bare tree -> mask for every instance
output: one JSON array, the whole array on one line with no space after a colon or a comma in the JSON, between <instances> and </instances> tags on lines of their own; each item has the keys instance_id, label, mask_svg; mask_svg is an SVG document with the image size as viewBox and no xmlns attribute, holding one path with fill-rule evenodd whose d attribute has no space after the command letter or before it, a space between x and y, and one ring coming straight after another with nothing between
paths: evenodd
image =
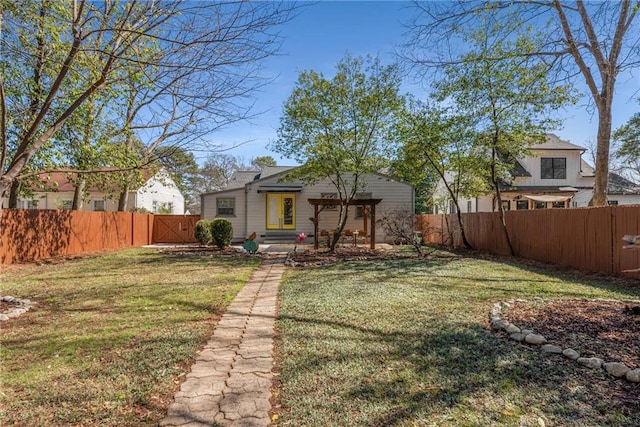
<instances>
[{"instance_id":1,"label":"bare tree","mask_svg":"<svg viewBox=\"0 0 640 427\"><path fill-rule=\"evenodd\" d=\"M442 65L449 65L461 62L466 44L461 30L478 27L492 21L506 23L502 39L511 39L532 27L540 29L542 38L537 51L526 55L530 61L543 61L548 65L556 82L574 82L578 79L582 79L587 89L589 105L595 108L598 120L595 187L591 205L605 205L609 166L612 110L617 79L620 74L640 66L640 28L637 17L640 6L640 0L605 1L590 4L583 1L538 0L534 1L525 0L493 1L459 1L453 2L415 2L417 13L414 20L407 24L409 37L402 56L419 76L426 77L439 70ZM496 62L522 53L514 50L503 57L495 57Z\"/></svg>"},{"instance_id":2,"label":"bare tree","mask_svg":"<svg viewBox=\"0 0 640 427\"><path fill-rule=\"evenodd\" d=\"M136 141L144 141L143 157L129 168L137 168L148 160L147 156L160 145L204 146L204 135L222 126L246 118L251 112L251 102L243 101L265 82L260 73L262 60L276 52L281 44L276 27L291 18L297 6L291 3L230 1L226 2L136 1L122 2L75 0L71 3L56 3L50 14L40 19L28 10L35 5L51 2L32 0L2 11L3 36L0 40L0 48L29 64L36 62L32 56L33 49L22 49L23 36L35 22L43 23L49 31L43 42L43 50L57 53L45 59L42 68L46 73L41 82L42 95L30 107L33 113L22 128L12 132L13 115L25 115L18 107L30 85L20 86L23 81L11 77L21 74L17 68L3 67L0 83L2 154L0 161L0 196L4 196L15 180L19 178L31 160L89 98L98 92L113 91L121 95L114 97L113 114L123 110L120 139L133 146Z\"/></svg>"}]
</instances>

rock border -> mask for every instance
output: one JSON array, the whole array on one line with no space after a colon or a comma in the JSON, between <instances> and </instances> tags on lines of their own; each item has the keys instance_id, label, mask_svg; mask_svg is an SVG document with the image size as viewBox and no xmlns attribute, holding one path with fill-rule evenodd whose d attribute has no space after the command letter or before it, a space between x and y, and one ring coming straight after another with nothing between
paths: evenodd
<instances>
[{"instance_id":1,"label":"rock border","mask_svg":"<svg viewBox=\"0 0 640 427\"><path fill-rule=\"evenodd\" d=\"M14 305L9 309L9 310L0 314L0 321L6 321L12 318L17 317L27 312L32 308L33 304L30 299L23 299L11 296L3 296L0 301Z\"/></svg>"},{"instance_id":2,"label":"rock border","mask_svg":"<svg viewBox=\"0 0 640 427\"><path fill-rule=\"evenodd\" d=\"M600 358L596 357L581 357L579 353L573 349L569 348L563 349L560 347L548 342L546 338L532 330L522 329L506 320L502 318L503 312L503 308L509 308L516 302L525 303L530 302L521 298L504 302L497 302L493 304L490 313L490 321L491 329L495 331L502 331L506 332L511 340L535 346L539 346L542 352L549 354L560 354L582 366L592 369L603 369L610 375L616 378L621 378L634 383L640 383L640 368L633 369L620 362L611 361L607 362ZM543 303L544 299L536 297L534 301Z\"/></svg>"}]
</instances>

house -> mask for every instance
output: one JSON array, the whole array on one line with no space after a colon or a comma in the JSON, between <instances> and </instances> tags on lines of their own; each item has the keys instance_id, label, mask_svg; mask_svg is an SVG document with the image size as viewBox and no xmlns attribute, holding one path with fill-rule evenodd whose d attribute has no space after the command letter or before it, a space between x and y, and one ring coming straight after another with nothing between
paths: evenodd
<instances>
[{"instance_id":1,"label":"house","mask_svg":"<svg viewBox=\"0 0 640 427\"><path fill-rule=\"evenodd\" d=\"M243 171L235 173L225 189L201 195L201 214L203 219L226 218L232 223L234 232L233 238L235 242L244 240L250 233L256 233L260 242L280 240L294 242L297 234L302 233L312 236L314 232L314 223L315 207L309 202L319 199L337 199L337 191L328 179L308 187L299 181L281 181L292 167L265 167L262 171ZM413 213L413 187L384 174L373 173L364 175L365 187L355 196L360 199L381 199L376 208L377 219L386 212L395 209L410 209ZM353 205L349 207L348 220L344 230L368 230L371 225L365 207ZM335 229L338 222L339 206L324 206L319 214L318 221L318 230L326 230ZM387 237L380 229L376 228L376 242L384 242Z\"/></svg>"},{"instance_id":2,"label":"house","mask_svg":"<svg viewBox=\"0 0 640 427\"><path fill-rule=\"evenodd\" d=\"M127 211L146 211L154 213L179 214L184 214L184 197L164 168L153 174L147 171L143 171L144 184L129 193ZM73 174L63 173L51 173L41 177L42 187L34 191L32 195L18 200L18 208L29 209L71 209L74 196L75 188L71 178ZM84 203L81 210L88 211L117 211L118 205L118 191L117 187L108 192L95 186L88 189L87 193L83 199ZM3 199L3 206L7 206L7 201Z\"/></svg>"},{"instance_id":3,"label":"house","mask_svg":"<svg viewBox=\"0 0 640 427\"><path fill-rule=\"evenodd\" d=\"M517 160L510 174L510 180L503 182L501 189L502 204L505 210L519 210L553 208L586 207L592 196L595 179L595 170L582 158L585 148L560 139L556 135L548 134L545 142L531 146L529 150L530 154L523 158ZM640 204L640 186L612 172L609 176L608 204ZM487 212L497 210L496 201L493 193L476 197L459 199L460 212ZM434 192L434 213L451 213L455 211L455 207L441 181Z\"/></svg>"}]
</instances>

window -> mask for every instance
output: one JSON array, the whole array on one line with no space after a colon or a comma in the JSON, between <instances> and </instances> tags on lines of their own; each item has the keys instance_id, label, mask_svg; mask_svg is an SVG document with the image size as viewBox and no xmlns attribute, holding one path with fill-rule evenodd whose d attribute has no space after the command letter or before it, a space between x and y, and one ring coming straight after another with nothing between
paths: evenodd
<instances>
[{"instance_id":1,"label":"window","mask_svg":"<svg viewBox=\"0 0 640 427\"><path fill-rule=\"evenodd\" d=\"M217 216L231 216L235 215L235 198L217 198L216 200Z\"/></svg>"},{"instance_id":2,"label":"window","mask_svg":"<svg viewBox=\"0 0 640 427\"><path fill-rule=\"evenodd\" d=\"M618 205L618 201L616 200L608 200L607 203L609 206L616 206Z\"/></svg>"},{"instance_id":3,"label":"window","mask_svg":"<svg viewBox=\"0 0 640 427\"><path fill-rule=\"evenodd\" d=\"M438 215L439 213L439 206L436 204L434 207L434 214Z\"/></svg>"},{"instance_id":4,"label":"window","mask_svg":"<svg viewBox=\"0 0 640 427\"><path fill-rule=\"evenodd\" d=\"M544 202L535 201L534 204L535 209L545 209L546 207L546 203Z\"/></svg>"},{"instance_id":5,"label":"window","mask_svg":"<svg viewBox=\"0 0 640 427\"><path fill-rule=\"evenodd\" d=\"M152 212L155 214L159 213L158 212L158 202L155 200L153 200L152 203Z\"/></svg>"},{"instance_id":6,"label":"window","mask_svg":"<svg viewBox=\"0 0 640 427\"><path fill-rule=\"evenodd\" d=\"M564 201L562 202L552 202L552 208L565 208L565 203Z\"/></svg>"},{"instance_id":7,"label":"window","mask_svg":"<svg viewBox=\"0 0 640 427\"><path fill-rule=\"evenodd\" d=\"M467 212L470 213L472 212L472 202L473 201L469 200L467 202Z\"/></svg>"},{"instance_id":8,"label":"window","mask_svg":"<svg viewBox=\"0 0 640 427\"><path fill-rule=\"evenodd\" d=\"M36 200L31 200L27 201L27 209L38 209L38 201Z\"/></svg>"},{"instance_id":9,"label":"window","mask_svg":"<svg viewBox=\"0 0 640 427\"><path fill-rule=\"evenodd\" d=\"M365 206L357 206L356 204L355 209L355 219L360 219L362 218L366 208ZM366 193L356 193L355 198L356 199L371 199L372 197L372 193L368 192Z\"/></svg>"},{"instance_id":10,"label":"window","mask_svg":"<svg viewBox=\"0 0 640 427\"><path fill-rule=\"evenodd\" d=\"M336 199L337 197L337 193L321 193L321 199ZM337 209L337 206L333 205L327 205L325 208L325 210L332 210Z\"/></svg>"},{"instance_id":11,"label":"window","mask_svg":"<svg viewBox=\"0 0 640 427\"><path fill-rule=\"evenodd\" d=\"M516 209L519 210L528 210L529 208L529 204L528 200L520 200L516 201Z\"/></svg>"},{"instance_id":12,"label":"window","mask_svg":"<svg viewBox=\"0 0 640 427\"><path fill-rule=\"evenodd\" d=\"M94 200L93 203L93 210L96 211L105 211L105 201L103 200Z\"/></svg>"},{"instance_id":13,"label":"window","mask_svg":"<svg viewBox=\"0 0 640 427\"><path fill-rule=\"evenodd\" d=\"M59 203L59 209L66 210L71 210L72 206L72 200L61 200Z\"/></svg>"},{"instance_id":14,"label":"window","mask_svg":"<svg viewBox=\"0 0 640 427\"><path fill-rule=\"evenodd\" d=\"M510 209L510 201L508 200L503 200L502 203L502 207L504 211L509 211Z\"/></svg>"},{"instance_id":15,"label":"window","mask_svg":"<svg viewBox=\"0 0 640 427\"><path fill-rule=\"evenodd\" d=\"M541 158L541 179L566 179L566 158Z\"/></svg>"},{"instance_id":16,"label":"window","mask_svg":"<svg viewBox=\"0 0 640 427\"><path fill-rule=\"evenodd\" d=\"M450 200L449 203L449 213L452 214L456 213L456 206L453 200Z\"/></svg>"}]
</instances>

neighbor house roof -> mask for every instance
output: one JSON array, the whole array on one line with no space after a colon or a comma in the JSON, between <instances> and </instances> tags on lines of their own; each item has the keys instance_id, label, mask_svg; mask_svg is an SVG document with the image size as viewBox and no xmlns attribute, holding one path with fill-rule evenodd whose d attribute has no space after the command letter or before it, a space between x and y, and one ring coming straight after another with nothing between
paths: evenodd
<instances>
[{"instance_id":1,"label":"neighbor house roof","mask_svg":"<svg viewBox=\"0 0 640 427\"><path fill-rule=\"evenodd\" d=\"M586 151L586 148L571 143L567 141L561 140L557 135L553 134L546 134L546 141L542 143L532 145L530 148L532 150L575 150Z\"/></svg>"},{"instance_id":2,"label":"neighbor house roof","mask_svg":"<svg viewBox=\"0 0 640 427\"><path fill-rule=\"evenodd\" d=\"M50 173L41 173L38 177L39 185L35 184L32 191L43 192L75 192L75 181L77 178L77 173L59 172L52 172ZM142 170L143 179L146 184L155 174L148 170ZM104 192L104 189L94 185L87 189L89 192ZM107 174L110 170L106 167L103 172ZM110 190L118 191L118 187L117 185ZM120 172L118 169L115 173Z\"/></svg>"},{"instance_id":3,"label":"neighbor house roof","mask_svg":"<svg viewBox=\"0 0 640 427\"><path fill-rule=\"evenodd\" d=\"M615 173L609 173L608 184L608 194L623 195L640 195L640 185L637 184Z\"/></svg>"}]
</instances>

